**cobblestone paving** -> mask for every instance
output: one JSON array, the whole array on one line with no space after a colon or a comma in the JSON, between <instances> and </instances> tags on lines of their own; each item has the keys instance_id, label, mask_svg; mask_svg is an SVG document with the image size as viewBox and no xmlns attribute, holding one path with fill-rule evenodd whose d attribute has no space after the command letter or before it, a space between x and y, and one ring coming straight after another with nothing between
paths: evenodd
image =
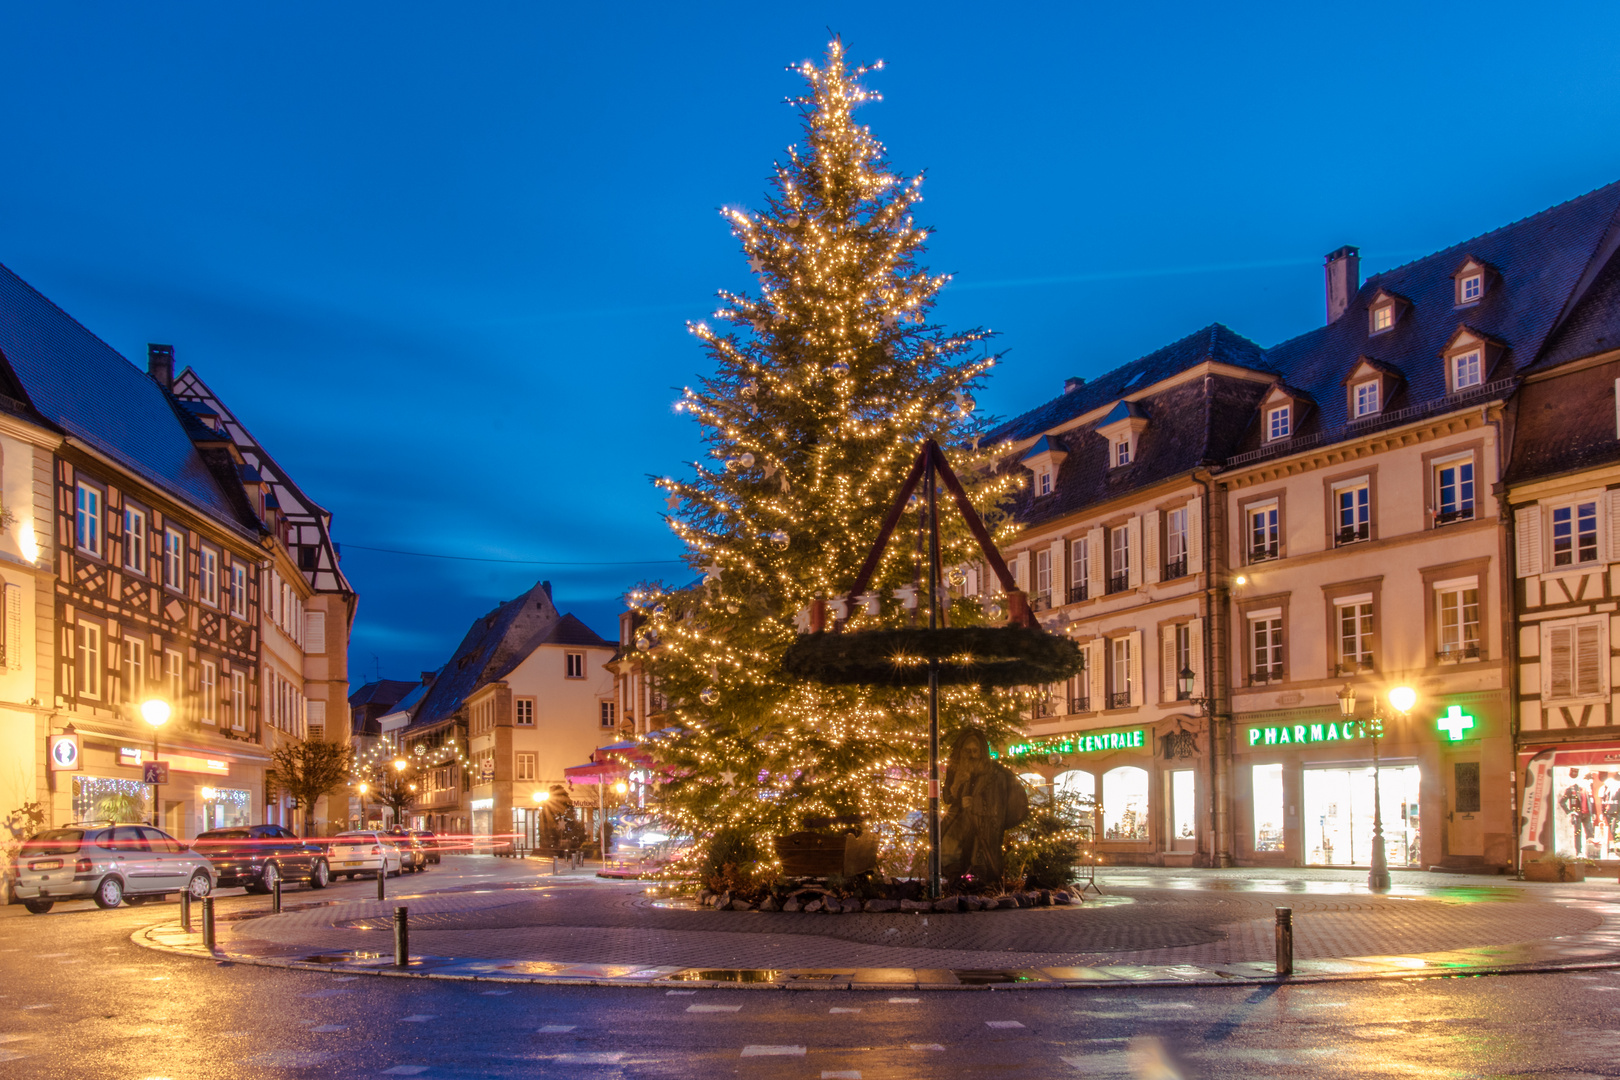
<instances>
[{"instance_id":1,"label":"cobblestone paving","mask_svg":"<svg viewBox=\"0 0 1620 1080\"><path fill-rule=\"evenodd\" d=\"M693 910L654 905L643 886L631 884L541 884L538 890L445 894L416 899L322 905L230 926L232 941L260 948L326 950L376 948L385 944L393 904L410 903L413 948L441 956L609 964L779 968L785 967L968 968L1114 964L1213 964L1268 960L1273 954L1274 907L1285 904L1294 910L1297 955L1303 959L1421 953L1546 941L1594 931L1603 919L1590 904L1570 904L1516 887L1432 889L1432 895L1376 897L1330 886L1321 892L1299 891L1299 883L1244 878L1244 891L1189 887L1151 877L1123 879L1104 899L1073 908L948 915L821 915Z\"/></svg>"}]
</instances>

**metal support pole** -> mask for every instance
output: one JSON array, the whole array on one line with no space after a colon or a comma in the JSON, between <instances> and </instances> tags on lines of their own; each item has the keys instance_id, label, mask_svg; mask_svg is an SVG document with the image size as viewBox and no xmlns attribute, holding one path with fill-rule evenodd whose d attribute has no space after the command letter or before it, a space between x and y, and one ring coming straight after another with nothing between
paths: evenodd
<instances>
[{"instance_id":1,"label":"metal support pole","mask_svg":"<svg viewBox=\"0 0 1620 1080\"><path fill-rule=\"evenodd\" d=\"M271 912L279 914L282 910L282 880L278 877L273 883L271 893Z\"/></svg>"},{"instance_id":2,"label":"metal support pole","mask_svg":"<svg viewBox=\"0 0 1620 1080\"><path fill-rule=\"evenodd\" d=\"M558 873L558 865L556 856L554 854L551 860L552 864L551 871L552 876L556 876Z\"/></svg>"},{"instance_id":3,"label":"metal support pole","mask_svg":"<svg viewBox=\"0 0 1620 1080\"><path fill-rule=\"evenodd\" d=\"M215 922L214 897L210 895L202 898L202 930L204 947L210 951L214 951L216 939Z\"/></svg>"},{"instance_id":4,"label":"metal support pole","mask_svg":"<svg viewBox=\"0 0 1620 1080\"><path fill-rule=\"evenodd\" d=\"M192 897L189 889L180 892L180 920L183 931L187 933L192 932L191 901Z\"/></svg>"},{"instance_id":5,"label":"metal support pole","mask_svg":"<svg viewBox=\"0 0 1620 1080\"><path fill-rule=\"evenodd\" d=\"M1374 777L1374 833L1368 880L1369 889L1376 892L1384 892L1390 890L1391 882L1387 866L1387 860L1381 815L1381 802L1379 746L1382 734L1382 721L1376 718L1372 721L1375 726L1373 737Z\"/></svg>"},{"instance_id":6,"label":"metal support pole","mask_svg":"<svg viewBox=\"0 0 1620 1080\"><path fill-rule=\"evenodd\" d=\"M941 896L941 869L939 731L938 705L939 691L939 672L937 659L929 659L929 772L928 805L930 841L929 871L930 875L930 896L936 898ZM937 629L937 597L939 550L936 471L931 459L926 466L925 480L930 539L928 581L928 624L930 631Z\"/></svg>"},{"instance_id":7,"label":"metal support pole","mask_svg":"<svg viewBox=\"0 0 1620 1080\"><path fill-rule=\"evenodd\" d=\"M1277 976L1287 976L1293 974L1293 939L1292 908L1278 906L1275 910L1276 924L1276 948L1275 969Z\"/></svg>"},{"instance_id":8,"label":"metal support pole","mask_svg":"<svg viewBox=\"0 0 1620 1080\"><path fill-rule=\"evenodd\" d=\"M379 869L377 875L377 900L382 901L386 899L386 886L387 868L386 851L380 857Z\"/></svg>"},{"instance_id":9,"label":"metal support pole","mask_svg":"<svg viewBox=\"0 0 1620 1080\"><path fill-rule=\"evenodd\" d=\"M394 909L394 966L403 968L408 966L409 944L408 915L408 908L404 906L399 906Z\"/></svg>"}]
</instances>

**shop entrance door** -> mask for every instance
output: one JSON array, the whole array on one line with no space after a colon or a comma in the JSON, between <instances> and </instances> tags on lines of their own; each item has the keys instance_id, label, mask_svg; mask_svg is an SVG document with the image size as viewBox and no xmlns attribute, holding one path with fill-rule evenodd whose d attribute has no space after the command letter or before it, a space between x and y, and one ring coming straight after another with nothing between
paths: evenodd
<instances>
[{"instance_id":1,"label":"shop entrance door","mask_svg":"<svg viewBox=\"0 0 1620 1080\"><path fill-rule=\"evenodd\" d=\"M1477 762L1458 761L1452 763L1450 773L1447 849L1448 854L1456 856L1484 856L1481 814L1480 777L1481 764Z\"/></svg>"},{"instance_id":2,"label":"shop entrance door","mask_svg":"<svg viewBox=\"0 0 1620 1080\"><path fill-rule=\"evenodd\" d=\"M1196 848L1196 837L1195 774L1193 770L1176 770L1166 774L1166 785L1169 797L1166 802L1170 809L1167 850L1171 852L1194 852Z\"/></svg>"},{"instance_id":3,"label":"shop entrance door","mask_svg":"<svg viewBox=\"0 0 1620 1080\"><path fill-rule=\"evenodd\" d=\"M1371 767L1306 769L1304 781L1305 837L1306 863L1316 865L1369 865L1372 856L1374 819L1374 779ZM1417 766L1393 766L1380 769L1379 784L1382 796L1382 817L1387 863L1392 866L1416 865L1419 861L1418 814L1419 770Z\"/></svg>"}]
</instances>

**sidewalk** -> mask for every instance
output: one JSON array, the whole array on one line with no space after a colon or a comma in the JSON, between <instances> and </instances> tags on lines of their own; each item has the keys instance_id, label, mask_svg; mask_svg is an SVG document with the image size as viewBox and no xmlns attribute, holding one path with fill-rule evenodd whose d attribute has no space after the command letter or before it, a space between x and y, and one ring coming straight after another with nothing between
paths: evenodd
<instances>
[{"instance_id":1,"label":"sidewalk","mask_svg":"<svg viewBox=\"0 0 1620 1080\"><path fill-rule=\"evenodd\" d=\"M1075 907L953 914L835 914L715 912L640 884L602 880L582 871L552 876L521 865L481 874L475 885L412 881L408 898L289 902L281 915L241 909L221 918L214 958L255 964L444 978L650 986L691 985L959 988L1140 984L1211 985L1274 981L1275 908L1293 909L1296 980L1451 974L1620 966L1620 889L1612 882L1541 886L1502 878L1402 872L1384 897L1368 894L1362 873L1325 870L1174 870L1115 868L1098 876L1104 894ZM166 923L135 934L138 944L205 957L200 936ZM410 908L410 967L393 969L391 925L395 905Z\"/></svg>"}]
</instances>

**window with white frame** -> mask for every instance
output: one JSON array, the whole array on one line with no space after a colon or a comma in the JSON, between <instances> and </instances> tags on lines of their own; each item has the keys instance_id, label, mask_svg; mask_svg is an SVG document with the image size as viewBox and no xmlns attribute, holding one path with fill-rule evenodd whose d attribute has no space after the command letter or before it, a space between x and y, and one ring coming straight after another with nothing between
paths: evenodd
<instances>
[{"instance_id":1,"label":"window with white frame","mask_svg":"<svg viewBox=\"0 0 1620 1080\"><path fill-rule=\"evenodd\" d=\"M1186 700L1190 698L1190 690L1182 688L1180 672L1194 670L1191 648L1191 624L1183 623L1174 626L1174 670L1165 674L1175 688L1175 700Z\"/></svg>"},{"instance_id":2,"label":"window with white frame","mask_svg":"<svg viewBox=\"0 0 1620 1080\"><path fill-rule=\"evenodd\" d=\"M585 654L578 652L565 652L565 678L580 679L585 677L584 666Z\"/></svg>"},{"instance_id":3,"label":"window with white frame","mask_svg":"<svg viewBox=\"0 0 1620 1080\"><path fill-rule=\"evenodd\" d=\"M103 627L87 622L79 622L76 629L77 662L75 672L77 694L80 698L100 700L104 693L103 648Z\"/></svg>"},{"instance_id":4,"label":"window with white frame","mask_svg":"<svg viewBox=\"0 0 1620 1080\"><path fill-rule=\"evenodd\" d=\"M1257 682L1279 681L1283 679L1283 622L1280 609L1251 613L1248 618L1251 667L1253 680Z\"/></svg>"},{"instance_id":5,"label":"window with white frame","mask_svg":"<svg viewBox=\"0 0 1620 1080\"><path fill-rule=\"evenodd\" d=\"M1437 658L1442 662L1457 662L1468 659L1476 659L1480 656L1481 632L1479 593L1476 578L1466 581L1437 583L1435 587L1437 638Z\"/></svg>"},{"instance_id":6,"label":"window with white frame","mask_svg":"<svg viewBox=\"0 0 1620 1080\"><path fill-rule=\"evenodd\" d=\"M1335 485L1333 489L1334 511L1334 541L1336 546L1368 540L1370 536L1370 482L1366 477Z\"/></svg>"},{"instance_id":7,"label":"window with white frame","mask_svg":"<svg viewBox=\"0 0 1620 1080\"><path fill-rule=\"evenodd\" d=\"M123 513L124 534L123 563L126 568L144 576L149 572L147 562L147 523L145 511L126 505Z\"/></svg>"},{"instance_id":8,"label":"window with white frame","mask_svg":"<svg viewBox=\"0 0 1620 1080\"><path fill-rule=\"evenodd\" d=\"M1482 350L1474 349L1453 357L1451 361L1452 391L1456 392L1482 384L1483 358Z\"/></svg>"},{"instance_id":9,"label":"window with white frame","mask_svg":"<svg viewBox=\"0 0 1620 1080\"><path fill-rule=\"evenodd\" d=\"M230 674L230 690L231 722L234 730L244 730L246 725L247 712L245 672L233 670Z\"/></svg>"},{"instance_id":10,"label":"window with white frame","mask_svg":"<svg viewBox=\"0 0 1620 1080\"><path fill-rule=\"evenodd\" d=\"M1372 598L1367 596L1335 600L1338 652L1338 674L1352 674L1373 670L1373 650L1374 612Z\"/></svg>"},{"instance_id":11,"label":"window with white frame","mask_svg":"<svg viewBox=\"0 0 1620 1080\"><path fill-rule=\"evenodd\" d=\"M1035 581L1032 601L1036 610L1052 606L1051 588L1052 570L1050 549L1038 549L1034 554Z\"/></svg>"},{"instance_id":12,"label":"window with white frame","mask_svg":"<svg viewBox=\"0 0 1620 1080\"><path fill-rule=\"evenodd\" d=\"M514 699L515 714L514 721L516 726L533 727L535 722L535 715L536 699L531 697L519 697Z\"/></svg>"},{"instance_id":13,"label":"window with white frame","mask_svg":"<svg viewBox=\"0 0 1620 1080\"><path fill-rule=\"evenodd\" d=\"M1436 497L1436 525L1442 525L1473 518L1475 489L1474 480L1474 463L1471 455L1465 458L1441 462L1434 465L1434 478Z\"/></svg>"},{"instance_id":14,"label":"window with white frame","mask_svg":"<svg viewBox=\"0 0 1620 1080\"><path fill-rule=\"evenodd\" d=\"M183 592L185 588L185 542L183 534L172 528L166 528L164 532L163 569L165 586L172 590Z\"/></svg>"},{"instance_id":15,"label":"window with white frame","mask_svg":"<svg viewBox=\"0 0 1620 1080\"><path fill-rule=\"evenodd\" d=\"M219 585L220 557L218 551L205 546L199 551L199 594L202 602L214 607L219 607Z\"/></svg>"},{"instance_id":16,"label":"window with white frame","mask_svg":"<svg viewBox=\"0 0 1620 1080\"><path fill-rule=\"evenodd\" d=\"M1541 657L1543 699L1549 701L1607 698L1609 693L1606 632L1608 620L1607 615L1595 618L1544 623L1542 628Z\"/></svg>"},{"instance_id":17,"label":"window with white frame","mask_svg":"<svg viewBox=\"0 0 1620 1080\"><path fill-rule=\"evenodd\" d=\"M1279 503L1274 500L1265 504L1249 507L1246 512L1247 548L1249 562L1254 562L1277 558L1280 551L1280 536Z\"/></svg>"},{"instance_id":18,"label":"window with white frame","mask_svg":"<svg viewBox=\"0 0 1620 1080\"><path fill-rule=\"evenodd\" d=\"M1108 584L1107 591L1113 593L1124 591L1129 588L1130 570L1130 557L1129 528L1122 526L1108 530L1109 544Z\"/></svg>"},{"instance_id":19,"label":"window with white frame","mask_svg":"<svg viewBox=\"0 0 1620 1080\"><path fill-rule=\"evenodd\" d=\"M1554 567L1575 565L1596 561L1598 554L1598 526L1597 505L1596 501L1586 501L1552 508L1551 516L1553 563Z\"/></svg>"},{"instance_id":20,"label":"window with white frame","mask_svg":"<svg viewBox=\"0 0 1620 1080\"><path fill-rule=\"evenodd\" d=\"M520 752L515 755L515 781L532 781L536 780L537 762L537 754L530 752Z\"/></svg>"},{"instance_id":21,"label":"window with white frame","mask_svg":"<svg viewBox=\"0 0 1620 1080\"><path fill-rule=\"evenodd\" d=\"M1045 496L1051 494L1052 490L1053 478L1051 470L1047 469L1043 469L1038 472L1036 478L1036 494L1039 496Z\"/></svg>"},{"instance_id":22,"label":"window with white frame","mask_svg":"<svg viewBox=\"0 0 1620 1080\"><path fill-rule=\"evenodd\" d=\"M130 636L123 639L122 646L122 668L124 699L127 704L137 705L143 700L147 687L146 662L146 642L141 638Z\"/></svg>"},{"instance_id":23,"label":"window with white frame","mask_svg":"<svg viewBox=\"0 0 1620 1080\"><path fill-rule=\"evenodd\" d=\"M1165 566L1164 579L1169 580L1185 576L1188 571L1188 509L1184 506L1168 512L1165 516Z\"/></svg>"},{"instance_id":24,"label":"window with white frame","mask_svg":"<svg viewBox=\"0 0 1620 1080\"><path fill-rule=\"evenodd\" d=\"M104 495L101 489L81 481L77 484L75 526L75 544L80 551L96 557L102 557L104 549L103 526L103 507Z\"/></svg>"},{"instance_id":25,"label":"window with white frame","mask_svg":"<svg viewBox=\"0 0 1620 1080\"><path fill-rule=\"evenodd\" d=\"M165 673L168 702L176 715L180 715L184 700L184 665L182 653L172 650L165 650Z\"/></svg>"},{"instance_id":26,"label":"window with white frame","mask_svg":"<svg viewBox=\"0 0 1620 1080\"><path fill-rule=\"evenodd\" d=\"M1070 542L1070 583L1068 601L1079 602L1088 598L1089 582L1089 541L1085 538L1078 538Z\"/></svg>"},{"instance_id":27,"label":"window with white frame","mask_svg":"<svg viewBox=\"0 0 1620 1080\"><path fill-rule=\"evenodd\" d=\"M601 728L614 728L617 723L617 717L616 702L609 700L599 701L599 723Z\"/></svg>"},{"instance_id":28,"label":"window with white frame","mask_svg":"<svg viewBox=\"0 0 1620 1080\"><path fill-rule=\"evenodd\" d=\"M1109 639L1110 666L1109 670L1110 684L1107 708L1126 708L1132 703L1132 671L1131 638L1126 636Z\"/></svg>"},{"instance_id":29,"label":"window with white frame","mask_svg":"<svg viewBox=\"0 0 1620 1080\"><path fill-rule=\"evenodd\" d=\"M1393 305L1386 303L1375 307L1371 314L1371 333L1379 333L1391 328L1393 324Z\"/></svg>"},{"instance_id":30,"label":"window with white frame","mask_svg":"<svg viewBox=\"0 0 1620 1080\"><path fill-rule=\"evenodd\" d=\"M247 612L247 596L248 590L247 569L245 565L239 562L233 562L230 568L230 590L231 614L239 618L246 618Z\"/></svg>"},{"instance_id":31,"label":"window with white frame","mask_svg":"<svg viewBox=\"0 0 1620 1080\"><path fill-rule=\"evenodd\" d=\"M218 688L218 671L215 662L205 659L199 663L199 701L198 718L202 723L212 725L216 722L215 716Z\"/></svg>"},{"instance_id":32,"label":"window with white frame","mask_svg":"<svg viewBox=\"0 0 1620 1080\"><path fill-rule=\"evenodd\" d=\"M1283 405L1270 408L1267 412L1266 428L1267 432L1267 441L1272 441L1288 437L1291 431L1291 406Z\"/></svg>"},{"instance_id":33,"label":"window with white frame","mask_svg":"<svg viewBox=\"0 0 1620 1080\"><path fill-rule=\"evenodd\" d=\"M1370 380L1356 384L1353 388L1354 404L1354 417L1362 417L1378 413L1380 409L1380 382L1376 380Z\"/></svg>"},{"instance_id":34,"label":"window with white frame","mask_svg":"<svg viewBox=\"0 0 1620 1080\"><path fill-rule=\"evenodd\" d=\"M1131 460L1131 445L1128 438L1122 438L1115 443L1114 450L1114 463L1115 467L1123 466L1129 464Z\"/></svg>"},{"instance_id":35,"label":"window with white frame","mask_svg":"<svg viewBox=\"0 0 1620 1080\"><path fill-rule=\"evenodd\" d=\"M1459 283L1459 293L1462 303L1469 303L1479 300L1483 292L1483 275L1479 272L1462 278Z\"/></svg>"}]
</instances>

